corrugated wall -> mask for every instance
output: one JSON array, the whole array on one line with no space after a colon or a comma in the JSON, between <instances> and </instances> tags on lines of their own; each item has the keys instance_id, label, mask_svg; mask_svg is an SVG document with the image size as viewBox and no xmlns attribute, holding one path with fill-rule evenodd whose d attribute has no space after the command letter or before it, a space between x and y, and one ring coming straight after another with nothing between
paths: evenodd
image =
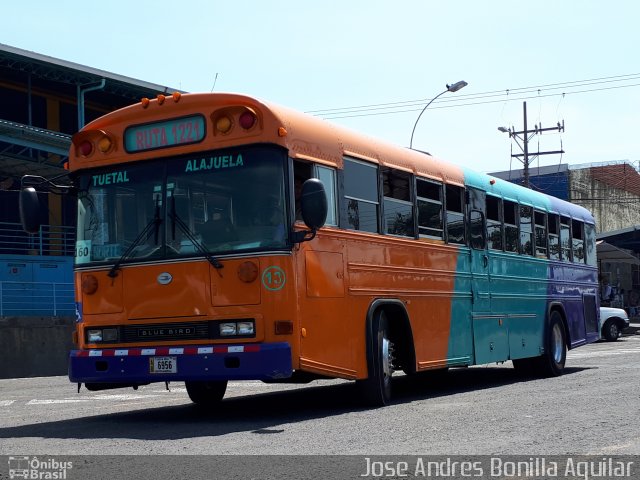
<instances>
[{"instance_id":1,"label":"corrugated wall","mask_svg":"<svg viewBox=\"0 0 640 480\"><path fill-rule=\"evenodd\" d=\"M616 182L604 182L593 178L590 168L569 171L569 185L570 201L583 206L591 210L596 220L596 227L598 232L606 232L618 230L640 224L640 196L622 188L616 188L614 184L622 187L628 184L618 182L619 178L612 171L611 176Z\"/></svg>"}]
</instances>

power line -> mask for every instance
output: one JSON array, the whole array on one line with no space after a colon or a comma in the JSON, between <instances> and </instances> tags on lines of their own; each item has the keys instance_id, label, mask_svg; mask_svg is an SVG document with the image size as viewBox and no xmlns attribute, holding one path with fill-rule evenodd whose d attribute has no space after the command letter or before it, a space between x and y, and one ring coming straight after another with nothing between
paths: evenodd
<instances>
[{"instance_id":1,"label":"power line","mask_svg":"<svg viewBox=\"0 0 640 480\"><path fill-rule=\"evenodd\" d=\"M636 80L640 79L640 74L630 74L626 75L613 77L605 77L598 79L591 79L578 81L566 82L510 89L495 90L484 92L457 95L456 97L446 97L435 103L444 103L457 102L464 99L470 99L492 97L514 94L519 95L529 93L540 93L542 89L557 90L564 87L573 88L580 86ZM307 113L315 114L328 113L337 113L373 109L392 108L405 106L422 105L431 99L427 98L414 100L366 105L349 107L345 107L307 111Z\"/></svg>"},{"instance_id":2,"label":"power line","mask_svg":"<svg viewBox=\"0 0 640 480\"><path fill-rule=\"evenodd\" d=\"M640 81L640 74L627 74L618 76L549 84L544 85L502 90L496 90L471 94L465 94L439 99L432 105L431 109L461 107L493 103L559 96L634 87L640 86L640 82L620 85L621 82ZM425 99L396 102L307 111L308 113L328 119L359 117L415 112L423 107ZM596 85L611 85L594 88L575 89Z\"/></svg>"},{"instance_id":3,"label":"power line","mask_svg":"<svg viewBox=\"0 0 640 480\"><path fill-rule=\"evenodd\" d=\"M636 80L640 78L640 73L617 76L566 82L556 83L534 86L509 89L494 90L485 92L456 95L456 99L503 95L515 92L519 92L519 94L536 92L542 89L553 89L558 89L564 86L576 86L589 85L601 83L613 83L623 81ZM307 111L306 113L315 113L334 112L346 110L351 110L364 109L372 107L399 106L410 104L422 104L431 98L422 99L357 106L315 110ZM455 101L450 96L442 99L440 103Z\"/></svg>"}]
</instances>

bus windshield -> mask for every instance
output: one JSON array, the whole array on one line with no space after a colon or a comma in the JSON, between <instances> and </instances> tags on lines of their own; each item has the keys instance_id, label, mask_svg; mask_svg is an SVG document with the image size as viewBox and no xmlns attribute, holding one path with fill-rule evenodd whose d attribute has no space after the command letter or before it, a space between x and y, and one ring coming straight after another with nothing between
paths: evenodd
<instances>
[{"instance_id":1,"label":"bus windshield","mask_svg":"<svg viewBox=\"0 0 640 480\"><path fill-rule=\"evenodd\" d=\"M195 155L136 163L80 173L77 180L79 186L76 264L105 263L158 260L202 255L202 248L213 255L251 250L284 249L289 247L284 175L287 154L277 147L261 146L245 147L199 153Z\"/></svg>"}]
</instances>

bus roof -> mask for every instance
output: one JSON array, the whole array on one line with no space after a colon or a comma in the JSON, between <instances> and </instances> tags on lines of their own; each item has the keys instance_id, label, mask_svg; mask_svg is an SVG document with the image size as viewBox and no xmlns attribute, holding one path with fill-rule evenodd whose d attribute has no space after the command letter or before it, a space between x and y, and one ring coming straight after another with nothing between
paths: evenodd
<instances>
[{"instance_id":1,"label":"bus roof","mask_svg":"<svg viewBox=\"0 0 640 480\"><path fill-rule=\"evenodd\" d=\"M219 112L240 108L248 108L258 116L261 130L260 134L247 134L245 138L235 135L222 136L216 139L216 148L248 143L265 142L278 144L287 149L291 157L318 162L341 169L346 156L409 172L418 176L461 186L465 185L480 188L494 194L548 211L572 216L588 223L594 223L593 217L588 210L553 197L511 183L507 181L455 165L423 152L395 145L328 122L317 117L276 104L245 95L230 93L194 93L179 95L175 101L165 101L151 100L145 108L144 121L140 121L141 113L140 103L119 110L91 122L81 131L108 129L116 120L124 125L160 121L170 117L192 114L198 111L213 120ZM148 159L148 152L129 154L130 161ZM83 168L73 162L73 146L70 158L73 168ZM158 151L158 155L171 155L170 151ZM115 133L123 136L123 131Z\"/></svg>"},{"instance_id":2,"label":"bus roof","mask_svg":"<svg viewBox=\"0 0 640 480\"><path fill-rule=\"evenodd\" d=\"M505 198L551 212L562 214L594 224L594 218L587 209L540 192L535 191L492 176L457 166L426 153L402 147L370 137L330 123L324 120L274 104L265 102L264 105L272 111L287 126L288 133L294 133L288 139L288 149L293 157L310 158L321 162L322 153L333 152L331 163L336 166L341 166L343 157L347 156L372 161L384 166L406 170L418 175L450 183L475 187ZM317 149L319 140L323 142L324 148ZM310 143L309 139L314 139L314 144Z\"/></svg>"}]
</instances>

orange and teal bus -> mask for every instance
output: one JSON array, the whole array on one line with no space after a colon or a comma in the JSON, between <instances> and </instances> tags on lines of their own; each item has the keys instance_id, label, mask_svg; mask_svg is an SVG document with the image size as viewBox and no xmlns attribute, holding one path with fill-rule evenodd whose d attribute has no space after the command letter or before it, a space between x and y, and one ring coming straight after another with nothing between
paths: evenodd
<instances>
[{"instance_id":1,"label":"orange and teal bus","mask_svg":"<svg viewBox=\"0 0 640 480\"><path fill-rule=\"evenodd\" d=\"M211 404L222 400L229 380L306 381L316 378L354 379L371 405L386 405L392 398L392 375L400 370L409 375L424 371L510 361L517 369L554 377L563 371L567 350L597 340L597 284L594 218L585 208L438 159L425 153L388 144L281 106L236 94L175 94L141 102L96 119L73 136L68 171L78 202L75 278L78 318L69 364L69 379L93 390L182 381L195 404ZM21 210L26 228L33 228L34 188L22 189Z\"/></svg>"}]
</instances>

